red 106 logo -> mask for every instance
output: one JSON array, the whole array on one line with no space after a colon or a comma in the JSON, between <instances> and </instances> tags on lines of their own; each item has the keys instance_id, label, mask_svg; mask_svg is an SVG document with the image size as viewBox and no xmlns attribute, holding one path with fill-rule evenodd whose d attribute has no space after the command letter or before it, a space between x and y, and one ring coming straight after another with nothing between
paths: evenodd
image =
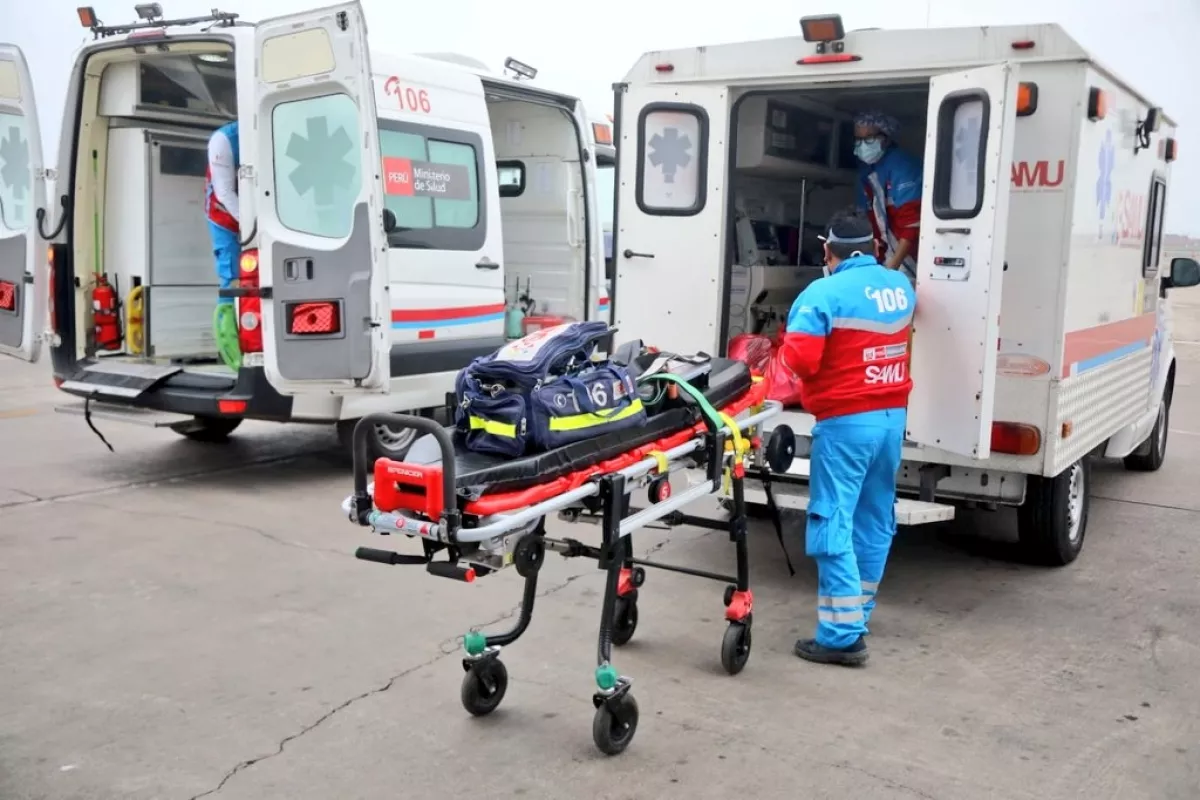
<instances>
[{"instance_id":1,"label":"red 106 logo","mask_svg":"<svg viewBox=\"0 0 1200 800\"><path fill-rule=\"evenodd\" d=\"M1115 211L1118 241L1126 241L1135 242L1144 239L1144 230L1146 207L1146 195L1124 190L1117 194Z\"/></svg>"},{"instance_id":2,"label":"red 106 logo","mask_svg":"<svg viewBox=\"0 0 1200 800\"><path fill-rule=\"evenodd\" d=\"M393 75L387 78L383 87L384 94L396 98L400 110L423 113L431 113L431 104L428 91L424 89L419 89L409 86L404 86L398 77Z\"/></svg>"}]
</instances>

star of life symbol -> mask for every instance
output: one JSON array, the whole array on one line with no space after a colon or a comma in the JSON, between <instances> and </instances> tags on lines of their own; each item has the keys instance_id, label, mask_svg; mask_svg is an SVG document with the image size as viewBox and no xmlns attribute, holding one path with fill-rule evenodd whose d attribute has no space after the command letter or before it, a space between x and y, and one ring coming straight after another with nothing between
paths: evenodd
<instances>
[{"instance_id":1,"label":"star of life symbol","mask_svg":"<svg viewBox=\"0 0 1200 800\"><path fill-rule=\"evenodd\" d=\"M664 183L673 184L678 170L687 167L691 160L690 150L692 146L690 139L686 133L681 135L679 129L675 127L666 127L661 134L655 133L649 141L650 152L649 161L653 166L662 168Z\"/></svg>"}]
</instances>

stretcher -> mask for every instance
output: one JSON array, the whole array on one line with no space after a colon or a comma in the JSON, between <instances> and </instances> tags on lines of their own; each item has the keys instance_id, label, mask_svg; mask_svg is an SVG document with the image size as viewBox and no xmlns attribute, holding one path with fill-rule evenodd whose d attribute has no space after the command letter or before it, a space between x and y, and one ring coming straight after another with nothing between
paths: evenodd
<instances>
[{"instance_id":1,"label":"stretcher","mask_svg":"<svg viewBox=\"0 0 1200 800\"><path fill-rule=\"evenodd\" d=\"M458 434L428 418L393 414L370 415L359 422L354 433L354 492L342 505L351 521L380 534L419 538L422 554L362 547L355 552L358 559L392 565L423 565L428 573L467 582L512 566L524 579L523 599L513 628L499 633L468 632L464 637L462 703L469 713L480 717L495 710L503 699L508 683L507 669L499 657L501 648L515 642L529 626L537 592L538 575L547 553L593 559L605 573L595 675L593 739L600 751L613 756L625 750L636 732L639 708L631 692L631 679L612 666L612 648L629 642L638 624L637 601L649 566L727 583L724 596L726 627L721 646L721 662L728 674L739 674L750 656L753 596L749 583L744 485L747 473L785 470L794 452L794 440L786 426L777 426L766 446L758 436L763 422L781 411L781 404L765 399L766 385L739 362L713 358L702 374L684 379L674 374L640 375L639 387L653 384L666 395L644 427L599 437L519 459L503 459L466 451ZM727 531L735 547L736 575L730 576L635 558L631 534L654 522ZM372 425L415 428L420 435L403 463L382 458L370 465L366 441ZM571 538L553 539L546 535L545 520L551 513L566 521L599 521L600 544L596 547ZM720 494L728 519L695 518L682 510L694 500ZM671 475L685 470L696 479L687 489L672 493ZM644 507L633 509L631 498L644 490Z\"/></svg>"}]
</instances>

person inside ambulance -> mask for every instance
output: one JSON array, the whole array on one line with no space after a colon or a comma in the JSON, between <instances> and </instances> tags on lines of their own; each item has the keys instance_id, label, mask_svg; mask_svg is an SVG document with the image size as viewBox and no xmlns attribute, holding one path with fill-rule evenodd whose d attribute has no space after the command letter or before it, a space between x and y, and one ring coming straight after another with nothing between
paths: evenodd
<instances>
[{"instance_id":1,"label":"person inside ambulance","mask_svg":"<svg viewBox=\"0 0 1200 800\"><path fill-rule=\"evenodd\" d=\"M856 201L858 210L870 220L876 242L876 254L889 269L902 269L915 282L917 249L919 237L923 172L921 162L897 146L895 139L900 126L893 117L877 111L861 113L854 119L855 153L860 162Z\"/></svg>"},{"instance_id":2,"label":"person inside ambulance","mask_svg":"<svg viewBox=\"0 0 1200 800\"><path fill-rule=\"evenodd\" d=\"M795 300L787 320L780 356L800 380L803 405L815 418L810 459L810 498L807 512L806 551L816 561L818 572L817 624L814 638L798 640L794 650L799 657L812 662L858 666L868 659L864 637L896 529L894 505L911 382L908 372L908 343L916 298L913 284L903 272L884 267L872 254L873 228L859 215L846 215L832 221L825 237L826 276L814 281Z\"/></svg>"},{"instance_id":3,"label":"person inside ambulance","mask_svg":"<svg viewBox=\"0 0 1200 800\"><path fill-rule=\"evenodd\" d=\"M235 120L217 129L210 137L207 148L208 163L206 177L205 209L212 241L218 281L220 288L229 288L236 285L240 252L238 181L237 175L239 164L238 122ZM214 337L223 362L232 369L239 368L241 359L238 337L236 310L231 298L219 298L214 315Z\"/></svg>"}]
</instances>

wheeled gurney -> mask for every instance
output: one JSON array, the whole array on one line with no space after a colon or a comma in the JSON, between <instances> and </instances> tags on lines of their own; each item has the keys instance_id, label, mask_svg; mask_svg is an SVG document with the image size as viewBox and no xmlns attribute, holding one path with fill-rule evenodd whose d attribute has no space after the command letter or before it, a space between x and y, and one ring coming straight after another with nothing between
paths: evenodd
<instances>
[{"instance_id":1,"label":"wheeled gurney","mask_svg":"<svg viewBox=\"0 0 1200 800\"><path fill-rule=\"evenodd\" d=\"M758 471L768 450L774 467L785 469L794 447L784 426L765 449L757 435L762 422L782 410L780 404L765 399L766 386L740 362L713 358L706 371L684 379L672 374L640 375L639 388L653 383L665 398L643 427L605 435L520 459L505 459L466 451L459 434L427 418L392 414L368 415L354 431L354 493L342 504L351 521L384 535L400 534L421 539L422 555L361 547L355 552L358 559L388 564L421 564L432 574L468 582L511 565L526 581L516 625L502 633L469 632L464 638L462 704L472 715L486 715L498 707L507 689L507 670L499 658L500 648L516 641L530 625L539 574L546 552L594 559L606 572L595 676L593 739L606 754L622 753L634 736L639 716L629 677L619 674L611 662L611 646L628 643L637 625L638 590L645 580L644 567L655 567L728 583L724 597L726 625L720 660L730 675L740 673L750 654L753 598L749 583L743 482L748 468ZM730 576L634 558L630 534L653 522L727 530L736 550L736 575ZM368 464L367 436L371 425L413 428L422 433L403 462L382 459ZM597 548L569 538L547 538L544 519L555 512L564 520L599 519L602 540ZM728 520L690 517L680 509L699 498L725 493ZM681 470L703 471L703 479L683 491L672 493L670 475ZM639 489L647 491L647 506L631 510L629 497ZM444 550L446 560L434 560Z\"/></svg>"}]
</instances>

